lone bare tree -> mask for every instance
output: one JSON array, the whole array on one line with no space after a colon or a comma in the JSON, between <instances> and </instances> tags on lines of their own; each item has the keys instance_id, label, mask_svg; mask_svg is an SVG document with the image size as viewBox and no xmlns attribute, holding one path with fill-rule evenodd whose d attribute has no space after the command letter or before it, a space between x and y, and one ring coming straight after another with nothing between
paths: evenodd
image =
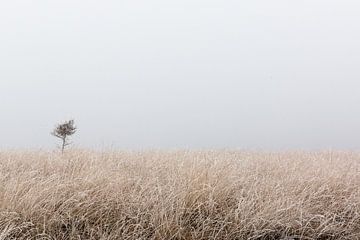
<instances>
[{"instance_id":1,"label":"lone bare tree","mask_svg":"<svg viewBox=\"0 0 360 240\"><path fill-rule=\"evenodd\" d=\"M65 147L71 144L68 140L68 137L72 135L76 132L77 128L74 124L74 120L70 120L58 125L55 128L51 134L56 137L61 139L62 141L62 143L61 150L63 154Z\"/></svg>"}]
</instances>

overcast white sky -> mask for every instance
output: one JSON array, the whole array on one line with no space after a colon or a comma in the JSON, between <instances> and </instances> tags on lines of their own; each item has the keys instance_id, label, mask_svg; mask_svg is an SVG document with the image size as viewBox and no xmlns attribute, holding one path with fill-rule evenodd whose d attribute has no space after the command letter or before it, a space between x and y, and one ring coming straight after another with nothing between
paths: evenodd
<instances>
[{"instance_id":1,"label":"overcast white sky","mask_svg":"<svg viewBox=\"0 0 360 240\"><path fill-rule=\"evenodd\" d=\"M12 0L0 2L0 148L54 147L56 140L49 133L57 122L74 117L79 129L74 139L77 146L89 147L146 148L252 148L269 149L360 148L360 2L356 0L253 0L249 1L227 0L108 0L104 1L84 0L47 1L43 0Z\"/></svg>"}]
</instances>

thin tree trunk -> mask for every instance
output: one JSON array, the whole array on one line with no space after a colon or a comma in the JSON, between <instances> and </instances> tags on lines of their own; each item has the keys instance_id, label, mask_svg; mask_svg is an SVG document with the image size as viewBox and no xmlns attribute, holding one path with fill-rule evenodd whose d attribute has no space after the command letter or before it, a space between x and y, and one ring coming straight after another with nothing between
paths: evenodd
<instances>
[{"instance_id":1,"label":"thin tree trunk","mask_svg":"<svg viewBox=\"0 0 360 240\"><path fill-rule=\"evenodd\" d=\"M61 140L63 141L62 146L62 153L64 153L64 149L66 144L66 138L65 137Z\"/></svg>"}]
</instances>

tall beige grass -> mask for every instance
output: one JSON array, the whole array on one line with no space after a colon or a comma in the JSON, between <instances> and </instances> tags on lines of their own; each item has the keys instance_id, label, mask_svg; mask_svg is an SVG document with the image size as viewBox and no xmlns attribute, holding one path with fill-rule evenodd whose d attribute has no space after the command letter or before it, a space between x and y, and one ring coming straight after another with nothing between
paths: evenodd
<instances>
[{"instance_id":1,"label":"tall beige grass","mask_svg":"<svg viewBox=\"0 0 360 240\"><path fill-rule=\"evenodd\" d=\"M97 152L77 150L63 154L40 152L0 152L0 239L360 239L360 154L348 152L297 152L277 153L222 151L180 151L164 152L158 151L136 152Z\"/></svg>"}]
</instances>

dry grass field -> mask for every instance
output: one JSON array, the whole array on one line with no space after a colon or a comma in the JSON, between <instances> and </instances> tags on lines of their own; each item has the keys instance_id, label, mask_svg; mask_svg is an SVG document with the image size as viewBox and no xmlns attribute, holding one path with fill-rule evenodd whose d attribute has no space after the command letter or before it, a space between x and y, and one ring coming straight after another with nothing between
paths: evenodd
<instances>
[{"instance_id":1,"label":"dry grass field","mask_svg":"<svg viewBox=\"0 0 360 240\"><path fill-rule=\"evenodd\" d=\"M360 239L360 154L352 152L286 152L280 153L221 151L192 151L100 152L73 150L62 154L40 151L36 152L0 151L0 239L185 239L352 239Z\"/></svg>"}]
</instances>

